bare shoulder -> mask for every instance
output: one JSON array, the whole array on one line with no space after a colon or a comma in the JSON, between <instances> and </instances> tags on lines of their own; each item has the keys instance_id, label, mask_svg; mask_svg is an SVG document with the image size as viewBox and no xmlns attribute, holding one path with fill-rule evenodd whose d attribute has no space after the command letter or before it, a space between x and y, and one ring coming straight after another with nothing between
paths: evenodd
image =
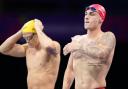
<instances>
[{"instance_id":1,"label":"bare shoulder","mask_svg":"<svg viewBox=\"0 0 128 89\"><path fill-rule=\"evenodd\" d=\"M52 41L52 46L51 44L52 48L60 49L60 43L56 41Z\"/></svg>"},{"instance_id":2,"label":"bare shoulder","mask_svg":"<svg viewBox=\"0 0 128 89\"><path fill-rule=\"evenodd\" d=\"M54 46L61 48L60 47L60 43L56 41L53 41Z\"/></svg>"},{"instance_id":3,"label":"bare shoulder","mask_svg":"<svg viewBox=\"0 0 128 89\"><path fill-rule=\"evenodd\" d=\"M57 53L60 53L61 49L60 43L56 41L53 41L56 49Z\"/></svg>"},{"instance_id":4,"label":"bare shoulder","mask_svg":"<svg viewBox=\"0 0 128 89\"><path fill-rule=\"evenodd\" d=\"M106 37L110 37L115 38L115 36L113 32L107 31L109 32L104 32L104 36Z\"/></svg>"},{"instance_id":5,"label":"bare shoulder","mask_svg":"<svg viewBox=\"0 0 128 89\"><path fill-rule=\"evenodd\" d=\"M71 38L72 41L77 41L78 42L85 37L86 37L86 33L85 35L76 35L72 37Z\"/></svg>"},{"instance_id":6,"label":"bare shoulder","mask_svg":"<svg viewBox=\"0 0 128 89\"><path fill-rule=\"evenodd\" d=\"M113 33L109 31L107 32L103 32L103 33L100 37L101 42L102 41L107 41L105 42L112 41L116 40L114 33Z\"/></svg>"},{"instance_id":7,"label":"bare shoulder","mask_svg":"<svg viewBox=\"0 0 128 89\"><path fill-rule=\"evenodd\" d=\"M100 38L99 41L101 43L104 45L109 45L107 46L111 47L115 46L116 42L116 39L114 33L113 33L109 31L108 32L104 32Z\"/></svg>"}]
</instances>

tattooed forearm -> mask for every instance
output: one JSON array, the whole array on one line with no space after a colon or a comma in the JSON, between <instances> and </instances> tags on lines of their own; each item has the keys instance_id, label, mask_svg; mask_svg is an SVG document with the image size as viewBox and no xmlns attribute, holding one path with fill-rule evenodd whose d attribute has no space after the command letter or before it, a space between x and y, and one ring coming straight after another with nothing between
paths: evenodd
<instances>
[{"instance_id":1,"label":"tattooed forearm","mask_svg":"<svg viewBox=\"0 0 128 89\"><path fill-rule=\"evenodd\" d=\"M106 58L114 47L115 47L115 38L113 34L109 32L107 33L106 33L98 40L96 41L98 42L92 42L85 46L84 49L86 54L92 57L102 58Z\"/></svg>"},{"instance_id":2,"label":"tattooed forearm","mask_svg":"<svg viewBox=\"0 0 128 89\"><path fill-rule=\"evenodd\" d=\"M108 55L109 51L109 50L102 48L97 47L99 46L95 46L89 47L89 46L85 49L86 51L85 52L86 54L91 56L91 57L104 58Z\"/></svg>"}]
</instances>

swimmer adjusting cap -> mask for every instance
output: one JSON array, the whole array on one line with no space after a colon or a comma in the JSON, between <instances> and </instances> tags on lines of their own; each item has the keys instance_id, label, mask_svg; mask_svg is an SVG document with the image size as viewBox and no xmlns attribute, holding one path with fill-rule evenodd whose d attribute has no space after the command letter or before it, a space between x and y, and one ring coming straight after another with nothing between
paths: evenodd
<instances>
[{"instance_id":1,"label":"swimmer adjusting cap","mask_svg":"<svg viewBox=\"0 0 128 89\"><path fill-rule=\"evenodd\" d=\"M36 33L36 31L34 27L34 20L31 20L26 23L25 24L22 29L22 33L30 33L28 32Z\"/></svg>"}]
</instances>

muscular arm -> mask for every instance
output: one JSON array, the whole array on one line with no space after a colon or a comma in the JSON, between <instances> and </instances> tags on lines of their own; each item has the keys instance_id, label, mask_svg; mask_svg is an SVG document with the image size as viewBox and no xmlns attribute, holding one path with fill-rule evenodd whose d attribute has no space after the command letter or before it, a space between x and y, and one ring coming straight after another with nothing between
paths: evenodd
<instances>
[{"instance_id":1,"label":"muscular arm","mask_svg":"<svg viewBox=\"0 0 128 89\"><path fill-rule=\"evenodd\" d=\"M54 41L50 38L43 32L42 31L44 28L42 24L39 20L35 19L35 26L38 37L40 43L42 48L45 49L46 49L47 52L53 55L57 55L60 51L59 52L60 48L60 47L59 43Z\"/></svg>"},{"instance_id":2,"label":"muscular arm","mask_svg":"<svg viewBox=\"0 0 128 89\"><path fill-rule=\"evenodd\" d=\"M4 42L2 44L0 47L0 52L6 55L8 55L16 57L24 57L25 55L25 51L24 47L19 44L16 44L16 43L22 36L22 35L21 31L18 31L18 32L10 37Z\"/></svg>"},{"instance_id":3,"label":"muscular arm","mask_svg":"<svg viewBox=\"0 0 128 89\"><path fill-rule=\"evenodd\" d=\"M110 33L112 32L108 32L104 34L98 42L92 42L87 45L84 49L84 52L88 55L92 57L101 58L106 58L112 50L113 48L114 50L116 42L114 34Z\"/></svg>"},{"instance_id":4,"label":"muscular arm","mask_svg":"<svg viewBox=\"0 0 128 89\"><path fill-rule=\"evenodd\" d=\"M73 64L72 53L69 58L68 64L65 72L63 83L63 89L70 89L71 86L73 82L74 78Z\"/></svg>"}]
</instances>

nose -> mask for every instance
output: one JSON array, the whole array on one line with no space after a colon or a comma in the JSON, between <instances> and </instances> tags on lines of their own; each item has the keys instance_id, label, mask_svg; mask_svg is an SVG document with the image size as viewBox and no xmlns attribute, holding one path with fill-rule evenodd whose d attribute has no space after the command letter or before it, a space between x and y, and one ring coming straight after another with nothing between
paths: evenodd
<instances>
[{"instance_id":1,"label":"nose","mask_svg":"<svg viewBox=\"0 0 128 89\"><path fill-rule=\"evenodd\" d=\"M86 20L90 19L89 18L89 15L87 13L84 18Z\"/></svg>"},{"instance_id":2,"label":"nose","mask_svg":"<svg viewBox=\"0 0 128 89\"><path fill-rule=\"evenodd\" d=\"M89 17L87 16L84 17L84 22L87 22L89 19Z\"/></svg>"}]
</instances>

